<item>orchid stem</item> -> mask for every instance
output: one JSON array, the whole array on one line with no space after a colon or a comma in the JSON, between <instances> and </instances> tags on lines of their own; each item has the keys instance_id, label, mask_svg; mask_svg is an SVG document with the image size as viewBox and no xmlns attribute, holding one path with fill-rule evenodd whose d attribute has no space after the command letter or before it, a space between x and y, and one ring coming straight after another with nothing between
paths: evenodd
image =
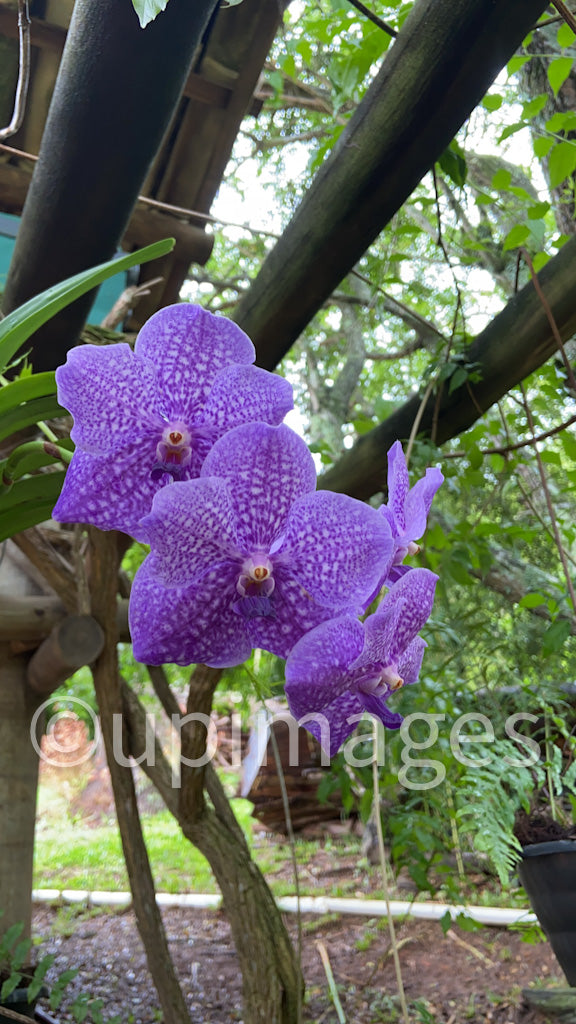
<instances>
[{"instance_id":1,"label":"orchid stem","mask_svg":"<svg viewBox=\"0 0 576 1024\"><path fill-rule=\"evenodd\" d=\"M408 1011L398 950L398 946L393 918L391 912L388 879L388 867L384 843L380 811L379 788L378 755L378 723L375 719L373 726L373 746L374 754L372 762L373 776L373 814L375 819L382 876L383 889L386 907L389 932L401 1008L402 1017L404 1024L410 1024Z\"/></svg>"}]
</instances>

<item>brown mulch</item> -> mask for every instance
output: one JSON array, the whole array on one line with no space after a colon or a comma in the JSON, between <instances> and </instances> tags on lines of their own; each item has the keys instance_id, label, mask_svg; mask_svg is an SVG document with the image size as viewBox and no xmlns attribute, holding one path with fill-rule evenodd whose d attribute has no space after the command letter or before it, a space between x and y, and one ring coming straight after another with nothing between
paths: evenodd
<instances>
[{"instance_id":1,"label":"brown mulch","mask_svg":"<svg viewBox=\"0 0 576 1024\"><path fill-rule=\"evenodd\" d=\"M438 923L412 920L396 924L406 995L411 1005L420 1000L420 1011L412 1010L414 1024L467 1024L484 1021L493 1024L544 1024L546 1018L525 1005L521 992L527 986L563 983L560 971L548 943L533 945L522 942L518 934L505 929L486 928L474 933L462 932L456 925L445 938ZM120 1013L123 1024L151 1024L159 1020L157 1000L132 912L115 913L79 912L75 918L70 908L36 907L34 933L44 939L37 952L57 954L48 981L72 966L80 970L70 989L70 997L84 990L104 1000L105 1018ZM348 1024L390 1024L397 1019L396 984L387 925L365 917L343 916L328 920L304 917L303 961L307 990L304 1020L316 1024L336 1024L338 1018L329 998L325 974L317 943L322 942L327 952ZM170 946L194 1024L228 1024L241 1021L241 982L229 928L223 913L171 908L163 913ZM286 915L287 926L296 942L297 923L295 915ZM55 1015L62 1024L73 1019L60 1009Z\"/></svg>"}]
</instances>

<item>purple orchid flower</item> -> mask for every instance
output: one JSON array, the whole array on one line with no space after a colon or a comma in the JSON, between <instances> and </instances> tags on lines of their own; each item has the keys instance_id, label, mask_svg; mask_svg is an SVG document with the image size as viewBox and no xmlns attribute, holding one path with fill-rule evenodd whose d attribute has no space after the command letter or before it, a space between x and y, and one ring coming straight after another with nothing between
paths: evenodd
<instances>
[{"instance_id":1,"label":"purple orchid flower","mask_svg":"<svg viewBox=\"0 0 576 1024\"><path fill-rule=\"evenodd\" d=\"M437 576L428 569L415 568L395 583L383 599L376 612L362 623L349 614L325 622L305 635L294 647L287 660L285 690L291 712L319 741L332 757L356 726L361 715L367 711L380 719L387 728L398 728L403 720L401 715L390 711L387 706L388 699L400 687L417 681L426 644L417 634L427 620L432 608Z\"/></svg>"},{"instance_id":2,"label":"purple orchid flower","mask_svg":"<svg viewBox=\"0 0 576 1024\"><path fill-rule=\"evenodd\" d=\"M146 663L204 663L218 668L242 663L256 646L283 657L307 631L329 618L360 607L390 563L394 547L389 526L378 511L346 495L316 490L315 465L305 443L287 426L272 427L261 423L236 427L217 442L206 457L198 480L175 483L159 491L144 524L152 551L136 574L131 594L130 623L135 658Z\"/></svg>"},{"instance_id":3,"label":"purple orchid flower","mask_svg":"<svg viewBox=\"0 0 576 1024\"><path fill-rule=\"evenodd\" d=\"M81 346L70 351L66 364L56 371L59 401L75 418L71 435L77 446L52 516L62 522L89 522L101 528L122 530L143 541L147 538L138 523L150 510L155 493L169 481L196 478L211 447L228 430L246 422L280 423L293 405L291 385L284 379L252 365L256 354L251 341L235 323L190 304L183 303L163 308L148 320L137 337L134 352L125 342L107 346Z\"/></svg>"},{"instance_id":4,"label":"purple orchid flower","mask_svg":"<svg viewBox=\"0 0 576 1024\"><path fill-rule=\"evenodd\" d=\"M415 554L420 550L416 541L423 537L432 501L444 478L442 472L437 468L427 468L424 477L419 480L410 488L405 456L400 442L396 441L388 451L388 502L380 507L382 513L390 525L395 543L395 551L390 581L392 582L408 570L398 568L408 554Z\"/></svg>"}]
</instances>

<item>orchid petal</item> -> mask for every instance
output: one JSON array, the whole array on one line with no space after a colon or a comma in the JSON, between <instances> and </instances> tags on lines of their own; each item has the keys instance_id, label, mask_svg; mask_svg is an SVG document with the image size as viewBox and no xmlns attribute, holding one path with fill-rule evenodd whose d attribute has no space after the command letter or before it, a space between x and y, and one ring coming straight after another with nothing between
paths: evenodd
<instances>
[{"instance_id":1,"label":"orchid petal","mask_svg":"<svg viewBox=\"0 0 576 1024\"><path fill-rule=\"evenodd\" d=\"M401 714L390 711L386 703L387 697L383 698L372 694L361 692L359 696L364 710L379 719L385 727L392 729L398 729L402 723L403 717Z\"/></svg>"},{"instance_id":2,"label":"orchid petal","mask_svg":"<svg viewBox=\"0 0 576 1024\"><path fill-rule=\"evenodd\" d=\"M203 412L203 421L213 427L216 437L220 437L223 433L243 424L257 421L274 425L280 424L287 412L293 408L293 400L292 387L288 381L259 367L248 365L232 365L221 370L215 378Z\"/></svg>"},{"instance_id":3,"label":"orchid petal","mask_svg":"<svg viewBox=\"0 0 576 1024\"><path fill-rule=\"evenodd\" d=\"M380 665L384 667L389 666L392 661L391 653L395 644L395 640L405 607L405 601L399 601L393 606L382 607L383 601L377 612L367 617L364 623L365 635L365 644L362 653L353 668L357 669L365 665Z\"/></svg>"},{"instance_id":4,"label":"orchid petal","mask_svg":"<svg viewBox=\"0 0 576 1024\"><path fill-rule=\"evenodd\" d=\"M387 571L393 555L394 545L388 525L378 511L363 503L346 495L325 491L319 491L299 499L293 504L286 526L286 533L278 552L284 561L288 560L293 574L304 589L318 602L334 609L357 608L372 594L381 576Z\"/></svg>"},{"instance_id":5,"label":"orchid petal","mask_svg":"<svg viewBox=\"0 0 576 1024\"><path fill-rule=\"evenodd\" d=\"M273 617L256 619L251 622L250 633L255 647L259 647L286 659L297 642L320 624L333 617L333 611L318 604L305 593L300 585L289 572L282 568L277 568L274 573L276 585L272 598Z\"/></svg>"},{"instance_id":6,"label":"orchid petal","mask_svg":"<svg viewBox=\"0 0 576 1024\"><path fill-rule=\"evenodd\" d=\"M373 618L375 628L380 617L387 617L397 603L403 608L389 648L389 663L397 663L401 654L414 639L429 617L433 606L435 589L438 576L429 570L422 568L414 568L395 583L385 596Z\"/></svg>"},{"instance_id":7,"label":"orchid petal","mask_svg":"<svg viewBox=\"0 0 576 1024\"><path fill-rule=\"evenodd\" d=\"M156 382L153 367L135 355L127 344L121 343L109 346L82 345L70 350L65 364L56 370L59 401L75 419L70 437L86 451L97 455L114 452L119 448L133 444L152 435L160 421L154 414L156 403Z\"/></svg>"},{"instance_id":8,"label":"orchid petal","mask_svg":"<svg viewBox=\"0 0 576 1024\"><path fill-rule=\"evenodd\" d=\"M351 680L349 666L360 656L364 641L363 625L351 615L330 619L309 632L295 645L287 659L285 676L286 680L285 691L292 714L298 719L310 713L323 710L349 689Z\"/></svg>"},{"instance_id":9,"label":"orchid petal","mask_svg":"<svg viewBox=\"0 0 576 1024\"><path fill-rule=\"evenodd\" d=\"M140 524L144 511L149 509L160 484L152 480L149 473L142 473L141 464L148 454L152 465L154 458L155 446L153 442L147 442L140 447L123 450L112 460L108 455L94 456L77 449L67 471L61 493L52 514L56 521L67 523L88 522L104 530L116 529L127 533L139 540L146 541L146 533Z\"/></svg>"},{"instance_id":10,"label":"orchid petal","mask_svg":"<svg viewBox=\"0 0 576 1024\"><path fill-rule=\"evenodd\" d=\"M365 709L359 697L354 693L347 691L335 699L320 712L311 713L302 717L299 723L312 733L330 757L334 756L348 737L354 732Z\"/></svg>"},{"instance_id":11,"label":"orchid petal","mask_svg":"<svg viewBox=\"0 0 576 1024\"><path fill-rule=\"evenodd\" d=\"M284 529L290 508L297 497L314 490L316 482L314 462L304 441L286 425L273 427L260 423L252 423L232 429L216 443L206 458L200 477L216 476L228 481L238 521L238 539L246 548L267 550Z\"/></svg>"},{"instance_id":12,"label":"orchid petal","mask_svg":"<svg viewBox=\"0 0 576 1024\"><path fill-rule=\"evenodd\" d=\"M201 663L216 667L227 667L240 664L250 655L251 647L244 619L231 610L235 594L235 582L232 575L226 575L224 566L216 566L194 586L168 589L151 576L146 560L136 574L132 589L129 612L130 624L135 659L146 664L172 663L186 665Z\"/></svg>"},{"instance_id":13,"label":"orchid petal","mask_svg":"<svg viewBox=\"0 0 576 1024\"><path fill-rule=\"evenodd\" d=\"M215 315L193 304L179 303L161 309L146 322L139 333L135 346L136 354L149 361L156 369L159 388L163 398L162 412L166 419L194 419L195 410L203 404L218 371L232 363L253 363L255 351L251 341L237 325L224 317Z\"/></svg>"},{"instance_id":14,"label":"orchid petal","mask_svg":"<svg viewBox=\"0 0 576 1024\"><path fill-rule=\"evenodd\" d=\"M236 583L241 556L235 544L234 512L229 490L224 481L212 478L167 484L154 497L151 513L144 518L142 524L152 549L147 561L147 572L165 587L185 587L194 584L214 567L224 562L233 563L230 574Z\"/></svg>"},{"instance_id":15,"label":"orchid petal","mask_svg":"<svg viewBox=\"0 0 576 1024\"><path fill-rule=\"evenodd\" d=\"M424 652L427 646L425 641L421 637L417 636L408 646L398 662L398 671L403 680L404 685L410 685L415 683L418 679L422 663Z\"/></svg>"},{"instance_id":16,"label":"orchid petal","mask_svg":"<svg viewBox=\"0 0 576 1024\"><path fill-rule=\"evenodd\" d=\"M424 477L417 481L407 495L404 510L406 535L412 540L419 540L425 532L427 520L432 501L444 478L439 468L428 468Z\"/></svg>"},{"instance_id":17,"label":"orchid petal","mask_svg":"<svg viewBox=\"0 0 576 1024\"><path fill-rule=\"evenodd\" d=\"M409 478L404 453L400 442L396 441L389 450L387 455L388 465L388 507L392 513L398 534L402 534L405 528L404 507L409 488Z\"/></svg>"}]
</instances>

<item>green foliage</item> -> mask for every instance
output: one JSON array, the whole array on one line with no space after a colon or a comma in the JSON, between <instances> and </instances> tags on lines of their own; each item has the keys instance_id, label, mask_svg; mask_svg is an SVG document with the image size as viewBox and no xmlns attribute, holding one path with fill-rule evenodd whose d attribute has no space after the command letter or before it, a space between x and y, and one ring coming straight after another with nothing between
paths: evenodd
<instances>
[{"instance_id":1,"label":"green foliage","mask_svg":"<svg viewBox=\"0 0 576 1024\"><path fill-rule=\"evenodd\" d=\"M157 17L158 14L165 10L168 0L132 0L133 6L135 11L138 16L141 28L144 28Z\"/></svg>"},{"instance_id":2,"label":"green foliage","mask_svg":"<svg viewBox=\"0 0 576 1024\"><path fill-rule=\"evenodd\" d=\"M520 806L528 812L535 788L544 782L543 770L539 767L528 768L518 763L518 749L509 742L496 740L491 751L495 756L484 766L478 758L478 765L465 773L460 781L458 793L460 805L458 812L459 823L464 830L473 831L475 847L489 856L502 883L506 884L510 873L519 859L521 847L513 832L516 813Z\"/></svg>"},{"instance_id":3,"label":"green foliage","mask_svg":"<svg viewBox=\"0 0 576 1024\"><path fill-rule=\"evenodd\" d=\"M173 249L174 240L167 239L82 272L40 293L9 314L0 321L0 366L5 368L18 350L39 328L57 313L82 295L96 287L109 278L132 267L164 255Z\"/></svg>"},{"instance_id":4,"label":"green foliage","mask_svg":"<svg viewBox=\"0 0 576 1024\"><path fill-rule=\"evenodd\" d=\"M22 923L15 923L0 938L0 962L7 976L0 988L0 1007L4 1007L4 1003L17 989L25 988L28 1001L31 1005L39 998L49 996L50 1009L56 1009L60 1006L69 984L78 974L78 969L69 969L61 972L52 984L49 991L45 984L46 978L56 959L54 954L44 955L34 967L27 967L34 946L31 939L18 940L23 930ZM77 1024L89 1020L94 1024L120 1024L121 1016L105 1017L102 1013L103 1001L91 998L87 993L83 992L77 995L69 1009L73 1021Z\"/></svg>"},{"instance_id":5,"label":"green foliage","mask_svg":"<svg viewBox=\"0 0 576 1024\"><path fill-rule=\"evenodd\" d=\"M26 364L17 379L8 382L3 375L17 351L44 323L77 298L117 273L165 254L173 248L174 240L168 239L80 273L34 297L0 321L0 441L36 423L51 442L48 448L39 441L34 447L28 443L15 449L0 465L0 541L49 518L62 486L64 473L55 466L56 461L69 462L69 443L56 444L57 439L43 421L66 414L57 402L55 376L51 371L34 375Z\"/></svg>"}]
</instances>

